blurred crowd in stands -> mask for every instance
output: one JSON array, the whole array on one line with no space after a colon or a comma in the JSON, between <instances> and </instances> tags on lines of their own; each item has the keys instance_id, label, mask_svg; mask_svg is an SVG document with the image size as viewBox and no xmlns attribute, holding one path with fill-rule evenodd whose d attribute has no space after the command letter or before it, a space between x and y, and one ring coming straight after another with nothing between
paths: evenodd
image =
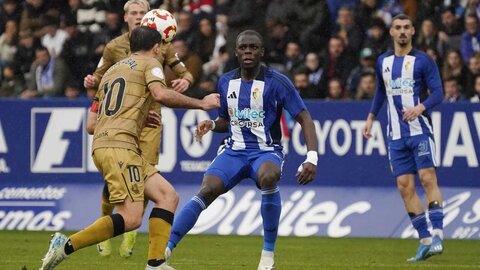
<instances>
[{"instance_id":1,"label":"blurred crowd in stands","mask_svg":"<svg viewBox=\"0 0 480 270\"><path fill-rule=\"evenodd\" d=\"M304 99L349 100L367 100L373 97L376 85L374 65L376 57L392 47L388 31L393 16L404 12L415 21L416 32L414 46L430 55L437 63L443 79L446 103L464 100L480 102L480 0L235 0L149 0L151 7L167 9L175 15L178 24L177 35L172 42L180 58L195 78L195 82L187 93L191 96L202 97L215 90L216 81L221 74L239 66L234 54L235 38L238 33L246 29L255 29L263 35L265 46L264 62L290 77ZM123 18L123 6L126 0L0 0L0 97L39 98L51 97L90 98L95 94L83 89L83 78L88 74L92 74L101 58L105 45L112 39L127 31ZM167 83L175 76L167 68L166 73Z\"/></svg>"}]
</instances>

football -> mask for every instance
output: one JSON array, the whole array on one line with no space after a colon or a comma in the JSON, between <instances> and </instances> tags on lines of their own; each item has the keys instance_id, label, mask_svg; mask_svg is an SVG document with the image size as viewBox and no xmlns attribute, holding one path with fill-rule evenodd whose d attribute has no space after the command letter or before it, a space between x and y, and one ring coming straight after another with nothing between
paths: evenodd
<instances>
[{"instance_id":1,"label":"football","mask_svg":"<svg viewBox=\"0 0 480 270\"><path fill-rule=\"evenodd\" d=\"M161 9L153 9L145 14L141 22L141 26L147 26L156 30L161 34L163 42L165 43L169 42L175 37L177 28L177 24L175 19L173 15L169 11Z\"/></svg>"}]
</instances>

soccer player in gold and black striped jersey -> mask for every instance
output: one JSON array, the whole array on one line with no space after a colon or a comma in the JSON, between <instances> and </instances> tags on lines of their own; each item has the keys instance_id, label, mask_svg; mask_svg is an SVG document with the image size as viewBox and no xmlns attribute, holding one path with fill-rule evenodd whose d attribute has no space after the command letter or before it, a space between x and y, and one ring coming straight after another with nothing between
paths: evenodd
<instances>
[{"instance_id":1,"label":"soccer player in gold and black striped jersey","mask_svg":"<svg viewBox=\"0 0 480 270\"><path fill-rule=\"evenodd\" d=\"M99 88L103 93L99 95L98 119L94 134L92 156L97 167L102 174L110 192L109 201L115 204L117 212L108 216L103 216L86 228L68 237L60 233L55 233L40 270L53 269L73 252L140 227L144 209L144 198L151 200L154 204L149 220L149 249L146 270L163 269L163 270L174 269L167 265L164 258L164 252L178 202L178 195L173 187L141 154L139 138L147 120L149 108L152 102L158 102L170 107L208 110L220 107L219 94L210 94L201 100L190 98L166 87L163 70L159 62L154 58L159 52L160 34L155 30L148 27L139 27L132 32L130 42L132 56L118 62L109 69L102 78Z\"/></svg>"},{"instance_id":2,"label":"soccer player in gold and black striped jersey","mask_svg":"<svg viewBox=\"0 0 480 270\"><path fill-rule=\"evenodd\" d=\"M130 43L129 38L131 32L140 25L141 20L149 9L149 3L145 0L128 0L124 6L125 13L124 18L128 25L130 31L110 41L106 46L101 60L93 75L87 75L84 82L85 88L98 88L98 84L108 69L117 62L127 57L130 53ZM156 57L164 68L167 64L174 72L179 77L171 82L173 88L178 92L184 92L193 82L193 77L182 62L177 58L175 50L171 43L163 43L160 47L160 52ZM148 128L143 130L140 137L140 148L145 159L152 165L156 165L158 161L161 139L162 126L161 122L158 128ZM120 247L119 252L122 257L127 257L131 256L136 237L136 231L132 231L124 235L124 238ZM94 131L96 122L96 115L98 111L98 103L96 98L92 103L87 122L87 131L92 135ZM102 216L110 215L113 211L114 206L108 200L109 195L105 185L102 195ZM105 242L100 243L97 247L98 252L103 256L109 256L111 252L111 245L109 239ZM160 104L154 102L149 110L157 113L161 120Z\"/></svg>"}]
</instances>

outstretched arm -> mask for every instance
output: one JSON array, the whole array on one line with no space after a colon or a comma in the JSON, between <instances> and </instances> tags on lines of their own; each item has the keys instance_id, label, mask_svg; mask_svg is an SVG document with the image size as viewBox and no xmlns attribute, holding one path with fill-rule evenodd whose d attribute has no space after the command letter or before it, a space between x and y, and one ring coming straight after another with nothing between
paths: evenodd
<instances>
[{"instance_id":1,"label":"outstretched arm","mask_svg":"<svg viewBox=\"0 0 480 270\"><path fill-rule=\"evenodd\" d=\"M154 100L167 106L173 108L178 108L197 109L208 110L220 107L219 94L211 94L206 96L201 100L193 98L188 97L175 91L174 90L162 87L160 84L155 84L149 88Z\"/></svg>"}]
</instances>

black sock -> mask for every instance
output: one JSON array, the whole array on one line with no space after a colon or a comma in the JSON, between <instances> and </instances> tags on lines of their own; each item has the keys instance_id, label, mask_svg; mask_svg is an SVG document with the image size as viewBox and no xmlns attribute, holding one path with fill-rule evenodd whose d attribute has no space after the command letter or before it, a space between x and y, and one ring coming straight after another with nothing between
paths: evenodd
<instances>
[{"instance_id":1,"label":"black sock","mask_svg":"<svg viewBox=\"0 0 480 270\"><path fill-rule=\"evenodd\" d=\"M67 239L69 240L65 243L64 250L67 255L68 255L74 252L74 249L70 239Z\"/></svg>"},{"instance_id":2,"label":"black sock","mask_svg":"<svg viewBox=\"0 0 480 270\"><path fill-rule=\"evenodd\" d=\"M148 265L155 267L160 265L166 261L163 259L151 259L153 260L148 260Z\"/></svg>"}]
</instances>

